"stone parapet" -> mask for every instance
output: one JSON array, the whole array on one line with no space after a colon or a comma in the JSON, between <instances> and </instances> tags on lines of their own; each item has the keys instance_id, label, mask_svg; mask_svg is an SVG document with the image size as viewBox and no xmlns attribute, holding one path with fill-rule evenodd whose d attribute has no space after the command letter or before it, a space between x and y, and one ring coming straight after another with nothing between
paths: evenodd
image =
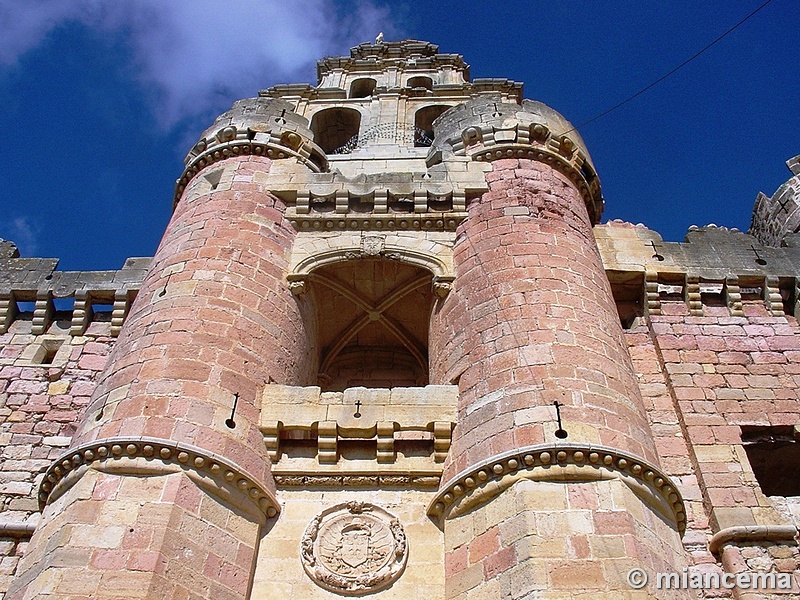
<instances>
[{"instance_id":1,"label":"stone parapet","mask_svg":"<svg viewBox=\"0 0 800 600\"><path fill-rule=\"evenodd\" d=\"M395 481L392 485L408 485L414 483L408 476L434 476L437 482L450 447L452 431L456 421L457 387L440 385L385 389L356 387L340 392L321 392L319 387L296 387L271 384L265 387L262 398L260 427L273 465L273 472L284 477L303 475L358 477L382 477L387 484L392 476L406 477L403 481ZM316 444L316 452L309 453L309 444Z\"/></svg>"},{"instance_id":2,"label":"stone parapet","mask_svg":"<svg viewBox=\"0 0 800 600\"><path fill-rule=\"evenodd\" d=\"M450 153L456 156L469 156L472 160L489 162L501 159L523 159L541 162L567 176L584 199L592 223L598 223L603 210L603 201L599 180L581 136L564 117L543 103L526 100L520 102L509 102L498 96L476 96L450 109L434 121L435 140L427 159L428 167L447 160Z\"/></svg>"}]
</instances>

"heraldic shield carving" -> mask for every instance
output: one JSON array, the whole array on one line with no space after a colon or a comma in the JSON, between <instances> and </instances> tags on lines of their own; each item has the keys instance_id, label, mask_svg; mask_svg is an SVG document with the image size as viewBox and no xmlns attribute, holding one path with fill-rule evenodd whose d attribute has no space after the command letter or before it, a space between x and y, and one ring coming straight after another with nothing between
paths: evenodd
<instances>
[{"instance_id":1,"label":"heraldic shield carving","mask_svg":"<svg viewBox=\"0 0 800 600\"><path fill-rule=\"evenodd\" d=\"M407 540L399 520L388 512L374 505L360 502L347 502L327 509L315 517L306 528L301 541L301 558L306 572L318 585L341 594L356 595L376 591L389 585L401 575L407 560Z\"/></svg>"}]
</instances>

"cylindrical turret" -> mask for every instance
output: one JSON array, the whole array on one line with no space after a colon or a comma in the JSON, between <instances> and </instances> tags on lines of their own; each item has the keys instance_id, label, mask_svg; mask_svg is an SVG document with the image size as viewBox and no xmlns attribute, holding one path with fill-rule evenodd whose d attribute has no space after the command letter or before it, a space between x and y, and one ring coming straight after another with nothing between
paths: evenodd
<instances>
[{"instance_id":1,"label":"cylindrical turret","mask_svg":"<svg viewBox=\"0 0 800 600\"><path fill-rule=\"evenodd\" d=\"M647 483L659 477L654 443L610 288L591 229L601 206L596 178L581 140L564 119L543 105L529 102L519 105L476 99L441 116L436 139L446 138L451 148L492 164L485 177L489 190L468 204L468 217L458 229L453 259L457 275L452 292L435 315L431 332L432 380L459 383L458 423L433 514L444 518L448 598L467 590L491 598L527 567L532 589L563 590L578 587L612 595L628 588L613 554L580 550L592 534L600 545L607 536L630 556L630 565L665 566L671 564L681 548L675 522L681 509L671 488L664 494ZM654 506L674 522L672 531L631 491L647 488ZM604 529L605 510L619 523L616 530ZM668 540L642 546L644 534ZM449 149L441 144L445 160Z\"/></svg>"},{"instance_id":2,"label":"cylindrical turret","mask_svg":"<svg viewBox=\"0 0 800 600\"><path fill-rule=\"evenodd\" d=\"M44 586L56 597L181 597L201 585L204 597L245 597L250 584L261 526L278 511L270 465L259 427L260 391L267 382L305 386L317 376L317 356L307 329L313 327L314 315L303 315L303 302L292 295L284 279L295 231L284 218L285 204L262 185L275 160L302 149L303 120L275 103L254 100L236 104L241 114L226 113L189 156L188 175L179 181L180 200L70 451L48 470L39 500L46 504L42 525L33 540L10 599ZM236 123L236 117L256 113L258 123Z\"/></svg>"}]
</instances>

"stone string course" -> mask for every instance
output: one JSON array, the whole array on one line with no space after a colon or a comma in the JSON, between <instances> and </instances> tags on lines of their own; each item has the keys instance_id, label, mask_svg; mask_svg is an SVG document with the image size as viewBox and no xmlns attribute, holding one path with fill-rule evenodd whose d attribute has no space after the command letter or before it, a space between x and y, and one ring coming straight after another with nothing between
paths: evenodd
<instances>
[{"instance_id":1,"label":"stone string course","mask_svg":"<svg viewBox=\"0 0 800 600\"><path fill-rule=\"evenodd\" d=\"M51 492L57 492L59 483L67 477L69 472L94 463L131 461L131 470L135 472L142 468L134 464L135 459L142 458L150 462L156 461L165 465L176 464L201 476L207 473L214 479L215 485L226 499L234 495L224 488L236 488L252 501L266 517L271 518L278 514L279 508L274 494L257 483L254 479L225 457L182 443L158 438L138 437L133 438L115 437L87 443L71 449L54 461L44 474L39 494L39 502L42 510L47 503ZM118 465L114 468L118 473L126 468Z\"/></svg>"},{"instance_id":2,"label":"stone string course","mask_svg":"<svg viewBox=\"0 0 800 600\"><path fill-rule=\"evenodd\" d=\"M617 476L632 477L641 487L660 497L652 506L655 510L669 509L680 530L686 530L686 512L679 490L666 474L659 469L640 458L612 448L566 443L555 445L542 445L526 448L499 456L475 465L470 471L459 474L440 489L429 508L429 514L441 523L453 513L462 513L483 501L487 501L500 490L509 486L511 481L517 478L579 481L606 478L611 473ZM486 488L488 492L480 493Z\"/></svg>"}]
</instances>

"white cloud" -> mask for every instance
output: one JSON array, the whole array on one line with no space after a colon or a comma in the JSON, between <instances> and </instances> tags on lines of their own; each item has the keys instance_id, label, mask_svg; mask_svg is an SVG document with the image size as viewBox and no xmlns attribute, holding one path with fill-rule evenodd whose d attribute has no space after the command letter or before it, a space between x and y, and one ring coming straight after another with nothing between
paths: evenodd
<instances>
[{"instance_id":1,"label":"white cloud","mask_svg":"<svg viewBox=\"0 0 800 600\"><path fill-rule=\"evenodd\" d=\"M258 89L277 82L305 81L314 76L313 64L323 55L344 53L349 46L373 39L378 31L392 31L388 9L367 1L352 3L357 12L344 16L338 14L333 0L140 0L133 2L94 0L0 0L0 64L12 64L23 54L39 45L53 29L66 22L78 22L97 31L127 33L133 54L132 59L141 80L152 91L158 120L168 127L183 117L218 108L232 99L255 94Z\"/></svg>"},{"instance_id":2,"label":"white cloud","mask_svg":"<svg viewBox=\"0 0 800 600\"><path fill-rule=\"evenodd\" d=\"M25 257L36 256L39 249L39 245L40 227L36 221L32 221L26 216L22 216L13 218L0 227L0 239L4 239L15 244L19 250L21 256Z\"/></svg>"}]
</instances>

